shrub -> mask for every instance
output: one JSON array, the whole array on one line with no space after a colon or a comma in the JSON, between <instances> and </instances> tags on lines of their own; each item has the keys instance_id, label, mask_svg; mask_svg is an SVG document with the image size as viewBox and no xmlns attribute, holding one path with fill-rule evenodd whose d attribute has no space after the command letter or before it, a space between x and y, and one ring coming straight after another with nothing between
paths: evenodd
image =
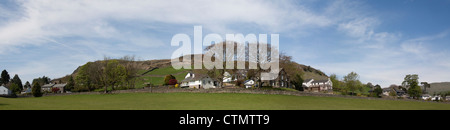
<instances>
[{"instance_id":1,"label":"shrub","mask_svg":"<svg viewBox=\"0 0 450 130\"><path fill-rule=\"evenodd\" d=\"M175 88L178 88L179 86L179 84L175 84Z\"/></svg>"},{"instance_id":2,"label":"shrub","mask_svg":"<svg viewBox=\"0 0 450 130\"><path fill-rule=\"evenodd\" d=\"M56 93L60 91L60 89L58 88L53 88L50 90L54 93Z\"/></svg>"},{"instance_id":3,"label":"shrub","mask_svg":"<svg viewBox=\"0 0 450 130\"><path fill-rule=\"evenodd\" d=\"M169 85L173 85L177 84L177 80L175 79L170 79L168 83L166 84Z\"/></svg>"},{"instance_id":4,"label":"shrub","mask_svg":"<svg viewBox=\"0 0 450 130\"><path fill-rule=\"evenodd\" d=\"M164 85L175 85L173 84L168 83L171 81L169 80L176 79L173 75L166 75L164 79ZM175 82L175 84L176 84L176 83Z\"/></svg>"}]
</instances>

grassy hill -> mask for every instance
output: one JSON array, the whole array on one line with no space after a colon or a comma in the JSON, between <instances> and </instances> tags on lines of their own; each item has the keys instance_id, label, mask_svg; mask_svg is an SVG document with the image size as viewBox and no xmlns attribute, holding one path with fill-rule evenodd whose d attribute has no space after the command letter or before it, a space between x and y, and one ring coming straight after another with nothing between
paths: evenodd
<instances>
[{"instance_id":1,"label":"grassy hill","mask_svg":"<svg viewBox=\"0 0 450 130\"><path fill-rule=\"evenodd\" d=\"M136 61L135 60L136 64L139 64L138 69L137 75L139 75L136 80L136 88L140 88L144 87L146 83L150 83L154 85L162 85L163 83L164 76L170 74L176 77L178 81L184 80L185 75L191 70L182 69L178 70L174 69L171 65L171 60L169 59L160 59L158 60ZM313 79L320 80L327 79L328 77L326 74L321 71L310 66L308 66L300 64L294 62L295 68L303 74L303 79L308 79L315 78ZM59 81L61 80L63 83L68 81L68 77L71 76L75 77L77 74L80 67L79 67L75 69L73 73L64 77L60 78L53 79L52 82ZM101 62L99 61L93 61L96 62Z\"/></svg>"},{"instance_id":2,"label":"grassy hill","mask_svg":"<svg viewBox=\"0 0 450 130\"><path fill-rule=\"evenodd\" d=\"M437 94L441 92L446 92L450 91L450 82L443 82L439 83L432 83L430 84L430 88L427 88L428 93L431 94L435 94L435 93Z\"/></svg>"},{"instance_id":3,"label":"grassy hill","mask_svg":"<svg viewBox=\"0 0 450 130\"><path fill-rule=\"evenodd\" d=\"M37 98L2 98L0 101L0 110L76 110L80 109L99 110L111 109L132 110L450 110L450 104L409 101L379 100L357 99L351 98L329 97L295 96L283 95L248 94L228 93L121 93L123 94L93 95L77 95L55 96L48 96Z\"/></svg>"}]
</instances>

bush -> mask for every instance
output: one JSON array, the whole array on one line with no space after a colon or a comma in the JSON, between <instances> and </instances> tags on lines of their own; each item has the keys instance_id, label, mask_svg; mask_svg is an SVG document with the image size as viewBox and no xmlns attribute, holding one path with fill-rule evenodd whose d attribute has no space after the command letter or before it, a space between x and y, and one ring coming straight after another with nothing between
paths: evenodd
<instances>
[{"instance_id":1,"label":"bush","mask_svg":"<svg viewBox=\"0 0 450 130\"><path fill-rule=\"evenodd\" d=\"M57 93L61 90L58 88L53 88L50 90L54 93Z\"/></svg>"},{"instance_id":2,"label":"bush","mask_svg":"<svg viewBox=\"0 0 450 130\"><path fill-rule=\"evenodd\" d=\"M166 84L169 85L173 85L177 84L177 80L175 79L170 79L168 83Z\"/></svg>"},{"instance_id":3,"label":"bush","mask_svg":"<svg viewBox=\"0 0 450 130\"><path fill-rule=\"evenodd\" d=\"M173 75L166 75L164 79L164 85L173 85L177 83L172 84L168 83L171 81L169 80L176 79Z\"/></svg>"}]
</instances>

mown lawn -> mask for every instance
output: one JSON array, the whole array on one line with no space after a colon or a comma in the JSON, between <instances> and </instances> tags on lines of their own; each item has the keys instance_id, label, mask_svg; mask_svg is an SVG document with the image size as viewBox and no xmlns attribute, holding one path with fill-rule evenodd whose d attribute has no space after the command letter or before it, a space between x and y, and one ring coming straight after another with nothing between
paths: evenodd
<instances>
[{"instance_id":1,"label":"mown lawn","mask_svg":"<svg viewBox=\"0 0 450 130\"><path fill-rule=\"evenodd\" d=\"M79 109L126 109L139 110L143 109L158 110L211 110L299 110L325 110L329 109L334 110L433 110L437 109L446 110L450 110L450 104L433 103L425 102L403 101L377 100L359 99L330 97L291 96L285 95L242 94L236 94L228 93L222 94L200 93L128 93L124 94L100 95L79 95L57 96L51 96L36 98L0 98L0 110L4 110L11 109L15 110L44 109L57 109L68 110Z\"/></svg>"}]
</instances>

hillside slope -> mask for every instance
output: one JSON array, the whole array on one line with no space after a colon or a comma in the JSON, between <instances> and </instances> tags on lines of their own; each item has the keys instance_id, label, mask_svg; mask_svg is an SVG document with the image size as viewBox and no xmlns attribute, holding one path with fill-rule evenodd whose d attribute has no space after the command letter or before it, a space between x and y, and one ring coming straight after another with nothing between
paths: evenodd
<instances>
[{"instance_id":1,"label":"hillside slope","mask_svg":"<svg viewBox=\"0 0 450 130\"><path fill-rule=\"evenodd\" d=\"M428 93L431 94L435 94L435 93L437 94L441 92L446 92L450 91L450 82L442 82L440 83L431 83L430 86L431 84L430 88L427 88Z\"/></svg>"}]
</instances>

